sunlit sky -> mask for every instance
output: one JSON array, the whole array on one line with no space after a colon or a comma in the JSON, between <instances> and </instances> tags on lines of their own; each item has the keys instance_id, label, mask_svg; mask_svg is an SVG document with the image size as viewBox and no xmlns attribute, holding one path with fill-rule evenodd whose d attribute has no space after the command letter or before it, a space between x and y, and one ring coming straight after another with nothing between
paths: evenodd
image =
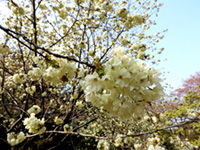
<instances>
[{"instance_id":1,"label":"sunlit sky","mask_svg":"<svg viewBox=\"0 0 200 150\"><path fill-rule=\"evenodd\" d=\"M154 33L159 31L163 31L164 29L168 29L168 32L165 33L165 38L159 42L157 46L165 48L164 52L158 57L161 59L167 58L167 61L160 63L159 67L164 69L161 71L170 72L165 75L167 84L168 82L172 87L176 88L181 85L183 79L187 79L192 75L196 73L194 72L200 71L200 30L200 0L160 0L165 5L161 9L159 15L156 19L157 25L151 28L151 32ZM0 10L3 10L2 4L5 2L0 2Z\"/></svg>"},{"instance_id":2,"label":"sunlit sky","mask_svg":"<svg viewBox=\"0 0 200 150\"><path fill-rule=\"evenodd\" d=\"M165 49L159 57L167 58L167 61L160 63L159 67L163 67L166 72L169 71L166 75L166 80L172 87L176 88L181 85L183 79L187 79L192 75L196 73L194 72L200 71L200 8L200 0L162 0L164 6L160 10L159 16L156 19L157 25L152 29L155 31L161 31L164 29L168 29L168 32L164 33L165 37L157 46L163 46Z\"/></svg>"}]
</instances>

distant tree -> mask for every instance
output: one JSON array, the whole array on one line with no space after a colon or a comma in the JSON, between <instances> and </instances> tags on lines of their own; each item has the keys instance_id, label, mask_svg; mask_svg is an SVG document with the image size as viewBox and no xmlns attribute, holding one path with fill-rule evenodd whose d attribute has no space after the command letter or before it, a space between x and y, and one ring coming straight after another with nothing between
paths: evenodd
<instances>
[{"instance_id":1,"label":"distant tree","mask_svg":"<svg viewBox=\"0 0 200 150\"><path fill-rule=\"evenodd\" d=\"M185 95L189 92L192 92L196 90L199 90L199 87L198 87L200 84L200 72L196 72L195 74L190 76L189 78L182 81L182 83L181 87L178 88L173 91L170 96L178 99L181 100L184 96Z\"/></svg>"},{"instance_id":2,"label":"distant tree","mask_svg":"<svg viewBox=\"0 0 200 150\"><path fill-rule=\"evenodd\" d=\"M179 134L182 139L187 139L192 143L196 145L200 146L200 125L199 127L200 119L200 85L200 72L196 72L195 75L191 75L190 78L183 80L183 83L180 88L175 89L171 94L171 95L166 98L168 99L167 103L172 105L163 113L168 117L168 118L172 120L173 124L178 124L181 122L187 121L191 121L192 123L182 127L175 130L174 133ZM164 105L158 105L161 106L166 106Z\"/></svg>"}]
</instances>

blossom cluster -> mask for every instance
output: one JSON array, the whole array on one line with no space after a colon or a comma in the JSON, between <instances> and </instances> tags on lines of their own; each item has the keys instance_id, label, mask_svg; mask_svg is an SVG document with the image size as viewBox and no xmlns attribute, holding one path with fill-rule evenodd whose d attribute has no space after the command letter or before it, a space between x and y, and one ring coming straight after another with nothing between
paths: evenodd
<instances>
[{"instance_id":1,"label":"blossom cluster","mask_svg":"<svg viewBox=\"0 0 200 150\"><path fill-rule=\"evenodd\" d=\"M160 142L160 138L156 137L154 138L149 138L147 139L148 143L147 141L148 149L149 150L165 150L165 148L160 146L159 147Z\"/></svg>"},{"instance_id":2,"label":"blossom cluster","mask_svg":"<svg viewBox=\"0 0 200 150\"><path fill-rule=\"evenodd\" d=\"M116 147L123 146L124 142L123 144L123 140L120 136L122 135L118 134L120 135L117 135L117 137L114 142L116 142L114 144Z\"/></svg>"},{"instance_id":3,"label":"blossom cluster","mask_svg":"<svg viewBox=\"0 0 200 150\"><path fill-rule=\"evenodd\" d=\"M17 83L25 83L27 79L27 78L26 74L22 73L18 73L20 74L14 74L13 77L13 81Z\"/></svg>"},{"instance_id":4,"label":"blossom cluster","mask_svg":"<svg viewBox=\"0 0 200 150\"><path fill-rule=\"evenodd\" d=\"M132 47L134 50L137 50L137 58L141 59L142 58L145 56L146 46L144 43L134 43Z\"/></svg>"},{"instance_id":5,"label":"blossom cluster","mask_svg":"<svg viewBox=\"0 0 200 150\"><path fill-rule=\"evenodd\" d=\"M30 108L29 108L27 112L30 114L34 113L35 115L39 113L40 113L41 109L38 105L34 105Z\"/></svg>"},{"instance_id":6,"label":"blossom cluster","mask_svg":"<svg viewBox=\"0 0 200 150\"><path fill-rule=\"evenodd\" d=\"M145 13L143 14L136 13L136 14L131 15L127 9L123 7L120 7L120 8L116 10L116 16L120 17L122 20L123 24L126 30L127 28L128 30L135 26L140 25L143 23L145 23L146 19L146 17L147 17Z\"/></svg>"},{"instance_id":7,"label":"blossom cluster","mask_svg":"<svg viewBox=\"0 0 200 150\"><path fill-rule=\"evenodd\" d=\"M73 131L73 127L68 124L65 124L63 127L65 132L68 133L69 133Z\"/></svg>"},{"instance_id":8,"label":"blossom cluster","mask_svg":"<svg viewBox=\"0 0 200 150\"><path fill-rule=\"evenodd\" d=\"M7 135L7 140L10 145L14 146L24 141L25 139L25 134L22 132L18 133L20 134L16 134L13 132L9 133Z\"/></svg>"},{"instance_id":9,"label":"blossom cluster","mask_svg":"<svg viewBox=\"0 0 200 150\"><path fill-rule=\"evenodd\" d=\"M23 124L26 126L24 127L30 131L27 132L32 133L37 133L41 134L45 132L46 128L44 124L45 122L43 118L42 120L37 118L36 118L34 113L31 113L30 117L25 119L23 122Z\"/></svg>"},{"instance_id":10,"label":"blossom cluster","mask_svg":"<svg viewBox=\"0 0 200 150\"><path fill-rule=\"evenodd\" d=\"M5 46L1 43L0 46L0 54L4 55L5 54L9 52L10 51L9 47Z\"/></svg>"},{"instance_id":11,"label":"blossom cluster","mask_svg":"<svg viewBox=\"0 0 200 150\"><path fill-rule=\"evenodd\" d=\"M186 141L183 141L182 138L181 140L179 136L173 136L175 137L170 137L170 143L175 145L177 148L177 149L184 150L191 149L195 150L199 149L199 147L194 145L188 141L187 142L187 138Z\"/></svg>"},{"instance_id":12,"label":"blossom cluster","mask_svg":"<svg viewBox=\"0 0 200 150\"><path fill-rule=\"evenodd\" d=\"M32 86L28 87L25 89L27 93L31 94L31 95L35 93L36 91L36 87L35 86Z\"/></svg>"},{"instance_id":13,"label":"blossom cluster","mask_svg":"<svg viewBox=\"0 0 200 150\"><path fill-rule=\"evenodd\" d=\"M29 77L33 80L37 80L41 77L42 77L47 81L53 84L56 84L61 82L62 81L67 81L74 76L76 70L76 66L74 62L71 62L66 59L59 58L53 57L52 58L46 61L47 60L43 61L46 63L41 63L42 61L37 58L35 60L35 64L36 62L38 67L36 67L34 68L28 72Z\"/></svg>"},{"instance_id":14,"label":"blossom cluster","mask_svg":"<svg viewBox=\"0 0 200 150\"><path fill-rule=\"evenodd\" d=\"M109 150L110 148L110 143L109 145L108 141L104 140L99 140L98 144L97 145L98 150Z\"/></svg>"},{"instance_id":15,"label":"blossom cluster","mask_svg":"<svg viewBox=\"0 0 200 150\"><path fill-rule=\"evenodd\" d=\"M28 75L31 79L32 80L34 81L40 79L40 78L42 75L42 70L40 68L34 67L36 68L31 68L33 69L29 71L28 74Z\"/></svg>"},{"instance_id":16,"label":"blossom cluster","mask_svg":"<svg viewBox=\"0 0 200 150\"><path fill-rule=\"evenodd\" d=\"M103 76L100 77L96 71L92 74L86 76L84 81L81 82L81 85L86 95L86 101L92 102L94 106L99 107L103 107L104 110L108 111L111 115L118 116L125 119L130 117L133 115L139 116L143 112L145 104L150 102L155 99L159 98L164 94L163 89L160 83L162 81L159 77L160 73L158 73L155 69L151 69L148 65L140 62L135 61L132 56L125 54L124 50L120 47L116 47L112 52L112 55L108 62L105 63L104 71Z\"/></svg>"},{"instance_id":17,"label":"blossom cluster","mask_svg":"<svg viewBox=\"0 0 200 150\"><path fill-rule=\"evenodd\" d=\"M143 15L136 13L138 14L130 15L130 13L127 17L126 22L125 20L124 25L125 29L130 29L135 26L138 25L140 25L145 22L145 14L141 14Z\"/></svg>"},{"instance_id":18,"label":"blossom cluster","mask_svg":"<svg viewBox=\"0 0 200 150\"><path fill-rule=\"evenodd\" d=\"M63 123L63 120L57 116L54 118L54 122L58 125L59 125Z\"/></svg>"},{"instance_id":19,"label":"blossom cluster","mask_svg":"<svg viewBox=\"0 0 200 150\"><path fill-rule=\"evenodd\" d=\"M43 75L44 79L46 79L48 81L56 84L56 83L60 82L60 81L64 75L65 76L67 77L65 78L72 78L75 73L76 69L75 63L73 62L69 62L68 60L59 58L55 58L55 60L58 64L58 67L51 66L46 69Z\"/></svg>"}]
</instances>

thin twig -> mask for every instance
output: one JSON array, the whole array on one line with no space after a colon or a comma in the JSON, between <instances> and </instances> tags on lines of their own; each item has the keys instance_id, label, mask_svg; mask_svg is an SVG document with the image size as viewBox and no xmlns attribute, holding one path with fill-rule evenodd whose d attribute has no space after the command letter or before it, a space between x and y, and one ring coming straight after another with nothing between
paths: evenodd
<instances>
[{"instance_id":1,"label":"thin twig","mask_svg":"<svg viewBox=\"0 0 200 150\"><path fill-rule=\"evenodd\" d=\"M80 61L74 58L71 58L71 57L58 54L54 53L43 47L41 47L36 44L30 40L25 36L24 35L24 34L19 33L4 27L0 25L0 29L1 29L9 35L15 39L20 43L32 51L34 51L34 52L36 51L29 46L23 42L17 37L12 34L20 35L25 41L34 46L38 49L40 49L44 51L50 55L52 55L56 57L66 59L70 61L73 61L78 63L83 64L93 69L96 67L94 66L91 64L90 64L87 62ZM46 58L41 52L40 54L37 50L37 53L41 55L41 56Z\"/></svg>"},{"instance_id":2,"label":"thin twig","mask_svg":"<svg viewBox=\"0 0 200 150\"><path fill-rule=\"evenodd\" d=\"M149 134L151 134L155 133L159 131L165 130L170 128L181 127L187 124L194 123L192 122L197 122L200 120L195 118L192 120L180 123L176 125L169 126L157 129L150 131L144 132L133 134L128 135L114 136L98 136L89 134L74 132L69 132L69 133L62 131L47 131L44 133L51 133L66 134L79 135L85 137L89 137L99 139L113 139L120 138L133 137L137 137ZM28 138L33 137L38 135L40 134L35 134L26 136Z\"/></svg>"}]
</instances>

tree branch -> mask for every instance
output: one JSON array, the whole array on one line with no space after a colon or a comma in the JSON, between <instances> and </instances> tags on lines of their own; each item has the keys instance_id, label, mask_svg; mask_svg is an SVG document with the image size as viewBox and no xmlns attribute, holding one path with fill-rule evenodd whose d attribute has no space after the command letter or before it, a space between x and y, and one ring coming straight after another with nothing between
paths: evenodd
<instances>
[{"instance_id":1,"label":"tree branch","mask_svg":"<svg viewBox=\"0 0 200 150\"><path fill-rule=\"evenodd\" d=\"M188 124L195 122L197 122L200 120L195 118L192 120L180 123L176 125L169 126L157 129L150 131L144 132L133 134L128 135L114 136L98 136L89 134L74 132L69 132L69 133L62 131L47 131L44 133L51 133L66 134L79 135L85 137L89 137L99 139L113 139L120 138L133 137L137 137L149 134L152 134L159 131L165 130L170 128L181 127ZM34 134L26 136L28 138L33 137L38 135L40 134Z\"/></svg>"},{"instance_id":2,"label":"tree branch","mask_svg":"<svg viewBox=\"0 0 200 150\"><path fill-rule=\"evenodd\" d=\"M40 49L49 54L50 55L52 55L56 57L66 59L70 61L73 61L78 63L83 64L93 69L96 67L92 65L87 62L80 61L74 58L68 57L70 56L65 56L58 54L54 53L43 47L41 47L36 44L30 40L23 34L19 33L4 27L0 25L0 29L1 29L9 35L15 39L20 43L29 49L29 50L34 51L36 51L29 46L23 42L17 37L12 34L15 34L21 36L25 41L34 46L38 49ZM37 51L37 53L38 53L43 57L45 58L45 56Z\"/></svg>"}]
</instances>

